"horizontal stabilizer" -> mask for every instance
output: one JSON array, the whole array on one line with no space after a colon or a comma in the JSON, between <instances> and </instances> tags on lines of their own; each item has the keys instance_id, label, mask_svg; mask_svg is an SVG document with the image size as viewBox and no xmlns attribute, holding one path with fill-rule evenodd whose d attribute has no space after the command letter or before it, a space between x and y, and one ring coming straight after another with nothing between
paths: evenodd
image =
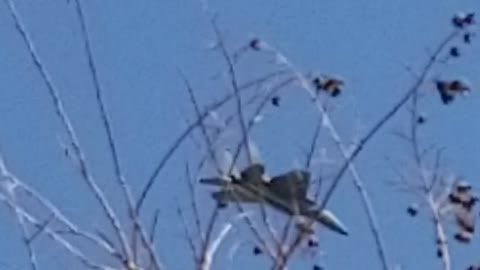
<instances>
[{"instance_id":1,"label":"horizontal stabilizer","mask_svg":"<svg viewBox=\"0 0 480 270\"><path fill-rule=\"evenodd\" d=\"M230 202L246 203L259 202L261 201L261 198L250 193L234 192L236 191L230 190L222 190L220 191L214 192L213 191L212 196L218 203L223 204Z\"/></svg>"},{"instance_id":2,"label":"horizontal stabilizer","mask_svg":"<svg viewBox=\"0 0 480 270\"><path fill-rule=\"evenodd\" d=\"M218 177L212 177L210 178L203 178L199 180L200 183L208 185L221 186L225 186L230 183L230 181L224 178Z\"/></svg>"}]
</instances>

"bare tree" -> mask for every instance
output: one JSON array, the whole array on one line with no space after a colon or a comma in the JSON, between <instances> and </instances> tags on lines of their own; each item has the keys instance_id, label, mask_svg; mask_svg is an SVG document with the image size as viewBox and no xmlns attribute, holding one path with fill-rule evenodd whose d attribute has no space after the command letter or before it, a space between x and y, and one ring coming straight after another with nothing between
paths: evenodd
<instances>
[{"instance_id":1,"label":"bare tree","mask_svg":"<svg viewBox=\"0 0 480 270\"><path fill-rule=\"evenodd\" d=\"M230 37L220 15L214 14L205 6L204 13L213 37L212 51L221 61L221 69L213 83L219 94L206 105L199 97L200 90L185 70L175 67L188 99L184 102L194 114L186 116L187 126L172 142L162 142L167 147L144 183L126 177L116 130L109 109L91 33L91 24L81 0L68 1L72 15L79 27L82 46L93 88L95 102L114 175L114 185L120 193L120 201L115 200L99 179L77 134L77 128L71 119L60 88L37 49L34 38L13 0L4 0L4 4L23 46L41 79L66 142L62 149L86 189L88 196L92 196L106 221L103 227L95 229L85 228L73 220L61 205L52 201L14 171L9 157L0 153L0 199L9 211L20 229L20 239L25 247L30 270L44 269L39 261L40 244L61 247L79 266L88 269L123 269L127 270L156 269L178 269L177 265L170 265L163 252L171 246L182 247L183 258L175 258L185 264L188 259L197 270L222 269L222 263L232 263L241 245L252 249L252 256L266 255L267 261L257 265L242 265L236 268L257 268L286 269L305 253L329 252L316 235L317 229L329 228L344 235L351 233L346 228L357 224L344 225L328 208L343 179L350 178L359 198L374 246L363 247L375 251L379 269L395 269L399 263L393 254L395 243L386 242L386 234L364 179L364 171L357 159L360 155L399 113L408 112L407 129L396 134L400 141L407 146L407 159L413 173L409 174L395 162L393 168L399 174L393 186L414 196L419 201L406 210L412 217L423 211L433 226L433 248L444 270L456 269L450 239L466 244L473 242L477 197L472 186L457 173L450 177L447 172L452 169L442 164L442 148L435 145L426 147L420 133L429 126L427 117L422 112L424 103L439 102L427 92L437 92L443 106L455 106L457 96L468 94L473 86L460 78L445 78L433 74L445 65L463 56L463 48L471 46L475 21L474 13L460 13L451 17L452 27L429 54L419 71L408 70L414 75L411 84L397 100L352 144L338 126L335 103L351 85L347 79L327 72L304 71L285 54L263 37L252 37L240 46L230 46ZM269 131L264 124L272 107L279 110L299 100L283 99L293 91L314 113L313 131L303 131L304 164L284 169L287 173L274 174L271 169L273 161L261 158L262 144L256 141L256 131L271 132L272 137L282 137L281 132ZM175 194L177 205L157 204L152 211L148 203L170 161L182 151L188 151L178 175L184 194ZM183 235L175 244L164 241L158 227L173 223L182 228ZM327 174L323 164L325 155L331 156L336 166L330 166L333 173ZM166 208L175 210L177 221L165 220L161 214ZM263 71L251 78L242 75L245 69L254 69L259 66ZM213 191L198 185L200 179L221 188ZM208 196L209 205L200 202L199 195ZM478 269L474 262L469 262L465 269ZM323 269L319 263L312 262L314 270ZM282 122L285 127L295 125L287 119ZM321 69L328 70L327 63L322 63ZM453 227L455 231L450 238L449 229Z\"/></svg>"}]
</instances>

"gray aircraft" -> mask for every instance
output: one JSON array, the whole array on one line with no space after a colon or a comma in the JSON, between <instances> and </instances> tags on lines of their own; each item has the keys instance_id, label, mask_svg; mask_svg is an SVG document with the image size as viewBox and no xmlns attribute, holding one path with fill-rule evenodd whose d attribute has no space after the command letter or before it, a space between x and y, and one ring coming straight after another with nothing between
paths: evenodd
<instances>
[{"instance_id":1,"label":"gray aircraft","mask_svg":"<svg viewBox=\"0 0 480 270\"><path fill-rule=\"evenodd\" d=\"M310 175L309 171L295 169L281 175L275 176L268 180L264 174L266 170L262 164L256 163L242 170L239 176L206 178L200 179L200 183L211 185L220 186L221 190L212 192L212 196L216 201L220 207L226 207L229 202L250 203L264 203L284 213L294 216L300 216L315 220L330 229L343 235L348 235L348 231L341 221L330 211L326 209L320 211L314 201L307 197ZM303 230L302 224L298 224Z\"/></svg>"}]
</instances>

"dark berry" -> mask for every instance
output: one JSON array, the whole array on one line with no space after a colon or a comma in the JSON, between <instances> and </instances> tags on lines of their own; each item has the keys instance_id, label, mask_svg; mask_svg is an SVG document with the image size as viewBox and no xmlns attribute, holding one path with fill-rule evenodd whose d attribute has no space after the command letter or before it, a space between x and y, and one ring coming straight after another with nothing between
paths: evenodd
<instances>
[{"instance_id":1,"label":"dark berry","mask_svg":"<svg viewBox=\"0 0 480 270\"><path fill-rule=\"evenodd\" d=\"M407 209L407 213L411 216L413 217L417 215L418 214L418 210L417 207L412 205L413 206L409 206Z\"/></svg>"},{"instance_id":2,"label":"dark berry","mask_svg":"<svg viewBox=\"0 0 480 270\"><path fill-rule=\"evenodd\" d=\"M450 50L449 54L451 55L449 56L455 57L459 57L460 55L460 53L458 47L452 47Z\"/></svg>"},{"instance_id":3,"label":"dark berry","mask_svg":"<svg viewBox=\"0 0 480 270\"><path fill-rule=\"evenodd\" d=\"M426 117L422 115L419 115L417 118L417 123L420 124L420 125L425 123L426 121Z\"/></svg>"},{"instance_id":4,"label":"dark berry","mask_svg":"<svg viewBox=\"0 0 480 270\"><path fill-rule=\"evenodd\" d=\"M255 246L253 250L254 255L258 255L262 254L262 251L260 247L256 246Z\"/></svg>"},{"instance_id":5,"label":"dark berry","mask_svg":"<svg viewBox=\"0 0 480 270\"><path fill-rule=\"evenodd\" d=\"M278 96L276 96L272 98L271 101L272 105L276 107L279 107L280 105L280 97Z\"/></svg>"}]
</instances>

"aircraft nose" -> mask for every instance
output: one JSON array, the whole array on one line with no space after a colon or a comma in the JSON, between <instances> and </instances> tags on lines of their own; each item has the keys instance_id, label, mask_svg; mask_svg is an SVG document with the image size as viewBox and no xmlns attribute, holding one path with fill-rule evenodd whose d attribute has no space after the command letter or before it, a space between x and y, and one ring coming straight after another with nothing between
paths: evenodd
<instances>
[{"instance_id":1,"label":"aircraft nose","mask_svg":"<svg viewBox=\"0 0 480 270\"><path fill-rule=\"evenodd\" d=\"M318 215L317 220L326 227L340 234L347 236L349 235L348 229L346 227L331 211L325 209Z\"/></svg>"}]
</instances>

